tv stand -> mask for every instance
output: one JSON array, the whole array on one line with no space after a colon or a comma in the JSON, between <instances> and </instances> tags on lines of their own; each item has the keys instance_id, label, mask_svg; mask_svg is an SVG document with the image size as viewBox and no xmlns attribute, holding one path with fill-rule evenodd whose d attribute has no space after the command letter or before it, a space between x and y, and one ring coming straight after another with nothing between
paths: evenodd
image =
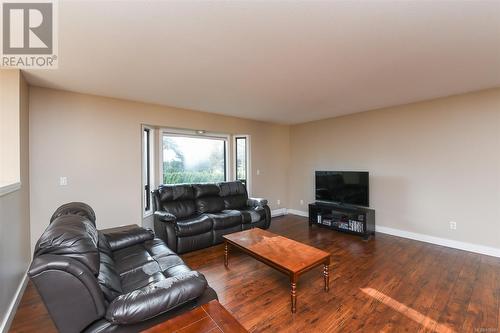
<instances>
[{"instance_id":1,"label":"tv stand","mask_svg":"<svg viewBox=\"0 0 500 333\"><path fill-rule=\"evenodd\" d=\"M342 232L345 232L363 237L364 240L368 240L370 236L375 235L375 210L368 208L335 203L314 202L316 203L309 204L309 226L315 225Z\"/></svg>"}]
</instances>

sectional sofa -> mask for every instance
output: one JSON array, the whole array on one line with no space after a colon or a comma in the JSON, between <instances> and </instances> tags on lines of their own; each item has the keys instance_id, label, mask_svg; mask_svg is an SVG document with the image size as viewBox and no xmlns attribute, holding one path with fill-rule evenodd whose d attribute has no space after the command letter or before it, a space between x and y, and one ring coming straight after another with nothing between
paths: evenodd
<instances>
[{"instance_id":1,"label":"sectional sofa","mask_svg":"<svg viewBox=\"0 0 500 333\"><path fill-rule=\"evenodd\" d=\"M245 187L240 181L216 183L169 185L161 185L153 192L154 216L154 227L156 235L166 242L169 248L178 253L183 253L207 247L221 243L223 235L256 227L266 229L270 227L271 213L266 200L259 198L249 198Z\"/></svg>"},{"instance_id":2,"label":"sectional sofa","mask_svg":"<svg viewBox=\"0 0 500 333\"><path fill-rule=\"evenodd\" d=\"M209 287L205 278L201 273L192 270L151 231L134 225L97 231L95 213L88 205L81 203L69 203L58 208L52 217L49 225L36 244L33 260L28 273L48 310L59 332L138 332L217 298L215 291Z\"/></svg>"}]
</instances>

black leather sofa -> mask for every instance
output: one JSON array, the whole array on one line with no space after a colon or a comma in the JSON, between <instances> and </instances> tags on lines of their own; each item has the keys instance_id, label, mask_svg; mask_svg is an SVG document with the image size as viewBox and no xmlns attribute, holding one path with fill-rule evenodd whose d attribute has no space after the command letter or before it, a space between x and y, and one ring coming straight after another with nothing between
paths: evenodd
<instances>
[{"instance_id":1,"label":"black leather sofa","mask_svg":"<svg viewBox=\"0 0 500 333\"><path fill-rule=\"evenodd\" d=\"M88 205L81 203L69 203L58 208L52 217L50 224L37 242L32 263L27 273L36 287L57 328L61 332L138 332L217 298L215 291L208 286L205 278L201 273L192 270L151 231L134 225L103 230L96 230L94 212Z\"/></svg>"},{"instance_id":2,"label":"black leather sofa","mask_svg":"<svg viewBox=\"0 0 500 333\"><path fill-rule=\"evenodd\" d=\"M267 204L267 200L258 198L249 198L245 186L239 181L230 182L199 184L161 185L153 193L154 215L154 227L156 235L167 243L168 247L177 253L183 253L211 246L222 242L223 235L256 227L265 229L269 228L271 219L270 209Z\"/></svg>"}]
</instances>

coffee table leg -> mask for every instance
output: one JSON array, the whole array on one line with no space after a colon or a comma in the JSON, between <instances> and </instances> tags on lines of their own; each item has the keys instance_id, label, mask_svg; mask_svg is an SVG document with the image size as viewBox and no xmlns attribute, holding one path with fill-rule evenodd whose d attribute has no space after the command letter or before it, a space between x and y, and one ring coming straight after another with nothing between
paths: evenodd
<instances>
[{"instance_id":1,"label":"coffee table leg","mask_svg":"<svg viewBox=\"0 0 500 333\"><path fill-rule=\"evenodd\" d=\"M224 263L225 267L228 267L228 244L229 243L225 242L224 249Z\"/></svg>"},{"instance_id":2,"label":"coffee table leg","mask_svg":"<svg viewBox=\"0 0 500 333\"><path fill-rule=\"evenodd\" d=\"M292 277L291 282L291 311L292 313L296 313L296 298L297 300L296 291L296 281L295 277Z\"/></svg>"},{"instance_id":3,"label":"coffee table leg","mask_svg":"<svg viewBox=\"0 0 500 333\"><path fill-rule=\"evenodd\" d=\"M324 268L323 272L324 278L324 289L327 293L329 290L329 264L324 264Z\"/></svg>"}]
</instances>

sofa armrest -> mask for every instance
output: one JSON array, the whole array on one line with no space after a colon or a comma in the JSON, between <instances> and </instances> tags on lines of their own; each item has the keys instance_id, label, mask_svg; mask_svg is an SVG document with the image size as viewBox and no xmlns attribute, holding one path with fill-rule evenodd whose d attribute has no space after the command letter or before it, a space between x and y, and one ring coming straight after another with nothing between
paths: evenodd
<instances>
[{"instance_id":1,"label":"sofa armrest","mask_svg":"<svg viewBox=\"0 0 500 333\"><path fill-rule=\"evenodd\" d=\"M154 214L155 218L163 222L175 222L177 218L176 217L176 216L172 214L165 211L155 211Z\"/></svg>"},{"instance_id":2,"label":"sofa armrest","mask_svg":"<svg viewBox=\"0 0 500 333\"><path fill-rule=\"evenodd\" d=\"M104 235L109 243L111 250L114 251L127 247L150 240L154 238L154 234L152 230L147 229L140 227L136 225L129 225L125 226L101 230Z\"/></svg>"},{"instance_id":3,"label":"sofa armrest","mask_svg":"<svg viewBox=\"0 0 500 333\"><path fill-rule=\"evenodd\" d=\"M249 198L247 202L247 205L251 207L256 207L260 206L261 207L265 206L268 204L268 200L263 198Z\"/></svg>"},{"instance_id":4,"label":"sofa armrest","mask_svg":"<svg viewBox=\"0 0 500 333\"><path fill-rule=\"evenodd\" d=\"M140 322L155 317L173 309L199 297L204 293L207 287L207 282L204 276L196 271L192 271L181 275L174 276L147 286L119 296L112 301L109 305L105 316L107 320L115 324L131 324Z\"/></svg>"}]
</instances>

